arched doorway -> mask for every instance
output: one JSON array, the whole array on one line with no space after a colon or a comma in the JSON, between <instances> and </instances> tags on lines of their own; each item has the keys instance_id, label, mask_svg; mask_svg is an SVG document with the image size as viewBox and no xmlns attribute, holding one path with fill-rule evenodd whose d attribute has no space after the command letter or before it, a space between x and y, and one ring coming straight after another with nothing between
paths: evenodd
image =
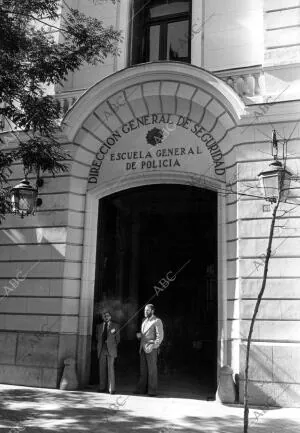
<instances>
[{"instance_id":1,"label":"arched doorway","mask_svg":"<svg viewBox=\"0 0 300 433\"><path fill-rule=\"evenodd\" d=\"M125 392L133 390L138 375L138 345L135 334L139 329L143 315L143 307L148 301L155 304L157 314L164 323L165 338L160 350L159 365L161 392L166 395L175 395L192 394L202 398L212 397L216 390L218 303L217 296L217 192L183 185L158 184L129 189L110 195L99 200L98 234L95 283L95 303L94 326L99 319L99 313L102 308L110 308L115 320L121 325L121 341L117 366L118 387ZM92 356L91 383L97 383L97 358L94 350Z\"/></svg>"},{"instance_id":2,"label":"arched doorway","mask_svg":"<svg viewBox=\"0 0 300 433\"><path fill-rule=\"evenodd\" d=\"M80 267L80 292L77 349L78 370L80 381L83 385L88 384L90 375L96 265L98 207L100 199L122 191L145 186L178 184L218 191L218 291L218 365L224 365L230 356L231 330L227 317L227 269L234 278L235 264L228 269L227 256L227 221L229 209L224 194L227 182L231 183L234 179L236 168L235 159L236 127L244 111L244 105L229 87L206 71L184 63L158 62L126 69L99 82L81 97L64 119L64 132L75 149L69 180L70 186L70 205L74 206L74 196L81 197L82 218L75 222L75 229L82 247L78 272ZM237 231L234 217L230 228L232 236ZM235 203L230 203L230 215L235 215ZM66 256L72 256L72 244L67 246ZM69 219L72 233L73 214L70 210ZM234 354L235 363L238 363L239 353L237 349Z\"/></svg>"}]
</instances>

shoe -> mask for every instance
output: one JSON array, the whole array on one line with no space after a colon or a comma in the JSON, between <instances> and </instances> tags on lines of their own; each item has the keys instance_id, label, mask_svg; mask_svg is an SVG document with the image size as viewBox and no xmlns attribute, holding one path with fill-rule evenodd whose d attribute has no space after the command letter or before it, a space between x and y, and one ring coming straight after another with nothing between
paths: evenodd
<instances>
[{"instance_id":1,"label":"shoe","mask_svg":"<svg viewBox=\"0 0 300 433\"><path fill-rule=\"evenodd\" d=\"M115 394L115 391L111 390L113 391L109 391L109 392L111 395Z\"/></svg>"},{"instance_id":2,"label":"shoe","mask_svg":"<svg viewBox=\"0 0 300 433\"><path fill-rule=\"evenodd\" d=\"M152 397L156 397L158 395L155 393L148 393L148 396Z\"/></svg>"}]
</instances>

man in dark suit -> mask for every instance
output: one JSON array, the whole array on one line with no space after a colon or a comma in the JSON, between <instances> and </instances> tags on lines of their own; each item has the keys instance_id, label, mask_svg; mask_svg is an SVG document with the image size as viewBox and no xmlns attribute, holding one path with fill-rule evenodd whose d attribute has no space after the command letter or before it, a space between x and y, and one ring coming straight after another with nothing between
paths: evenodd
<instances>
[{"instance_id":1,"label":"man in dark suit","mask_svg":"<svg viewBox=\"0 0 300 433\"><path fill-rule=\"evenodd\" d=\"M145 306L144 313L145 319L143 320L140 333L137 333L137 338L140 339L140 379L135 393L140 394L145 394L148 392L148 396L155 396L157 393L157 356L158 348L163 340L164 334L162 321L154 315L154 308L153 304L148 304Z\"/></svg>"},{"instance_id":2,"label":"man in dark suit","mask_svg":"<svg viewBox=\"0 0 300 433\"><path fill-rule=\"evenodd\" d=\"M103 323L97 325L96 331L97 343L97 352L99 360L99 375L100 381L99 392L105 392L107 386L109 393L114 395L115 391L115 381L114 362L117 355L117 347L120 341L120 333L118 325L111 320L111 315L109 311L103 311L102 315Z\"/></svg>"}]
</instances>

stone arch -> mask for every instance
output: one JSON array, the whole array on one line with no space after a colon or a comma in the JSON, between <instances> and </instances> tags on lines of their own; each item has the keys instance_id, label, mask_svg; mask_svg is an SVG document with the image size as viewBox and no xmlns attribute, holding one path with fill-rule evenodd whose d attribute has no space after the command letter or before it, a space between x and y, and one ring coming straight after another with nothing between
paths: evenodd
<instances>
[{"instance_id":1,"label":"stone arch","mask_svg":"<svg viewBox=\"0 0 300 433\"><path fill-rule=\"evenodd\" d=\"M175 170L163 166L159 171L147 170L143 173L120 174L110 177L108 169L96 185L88 185L90 169L101 146L105 145L108 138L114 136L114 132L141 116L148 116L154 113L168 113L190 119L195 124L201 124L207 133L211 134L216 144L223 154L229 154L232 145L231 132L235 130L244 111L244 105L232 89L216 77L202 69L181 63L163 62L140 65L118 72L93 86L81 97L64 118L64 131L70 143L74 144L74 155L70 175L70 189L78 189L86 195L85 213L82 224L83 236L79 322L79 333L78 356L79 371L82 382L86 382L89 365L90 342L93 316L93 304L95 265L96 237L99 199L115 192L138 186L163 183L189 184L195 186L218 190L226 181L226 176L215 176L205 170L205 165L213 164L207 147L203 170L189 170L186 166L181 170ZM219 196L220 249L225 248L224 236L225 230L225 208L224 199ZM224 291L226 275L224 270L222 289ZM114 146L121 146L123 140L117 140ZM223 305L219 313L224 316ZM222 328L222 336L226 334ZM190 130L185 134L191 134Z\"/></svg>"},{"instance_id":2,"label":"stone arch","mask_svg":"<svg viewBox=\"0 0 300 433\"><path fill-rule=\"evenodd\" d=\"M165 62L145 64L123 70L110 76L93 86L85 93L81 97L67 114L64 120L64 130L69 140L76 146L71 171L71 175L81 179L84 185L87 180L90 167L101 145L112 138L115 131L123 125L140 116L156 113L171 113L175 115L188 117L194 122L202 125L212 136L224 153L229 150L229 139L230 133L235 127L244 111L244 104L229 86L213 75L202 69L181 63ZM101 178L102 184L106 180Z\"/></svg>"}]
</instances>

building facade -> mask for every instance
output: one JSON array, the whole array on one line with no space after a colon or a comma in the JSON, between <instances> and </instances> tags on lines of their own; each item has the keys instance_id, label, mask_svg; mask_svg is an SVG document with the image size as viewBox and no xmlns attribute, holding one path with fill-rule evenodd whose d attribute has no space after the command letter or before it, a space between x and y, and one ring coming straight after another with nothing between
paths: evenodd
<instances>
[{"instance_id":1,"label":"building facade","mask_svg":"<svg viewBox=\"0 0 300 433\"><path fill-rule=\"evenodd\" d=\"M298 195L300 88L300 2L296 0L245 0L241 2L212 0L122 0L115 5L108 1L69 1L71 5L120 29L124 35L119 57L108 59L104 65L88 66L70 75L64 85L56 88L56 95L65 114L59 140L72 156L69 172L55 178L45 175L40 193L43 203L36 215L22 219L10 214L0 228L1 257L0 382L55 388L59 384L64 358L75 358L82 387L90 382L94 364L93 331L101 307L108 307L121 325L125 357L126 345L134 348L134 336L139 324L137 312L150 298L165 323L170 344L165 346L165 361L172 366L175 341L180 341L185 352L207 370L215 387L220 366L229 365L240 378L240 398L242 402L246 340L256 298L261 284L272 209L263 199L257 176L272 160L271 146L272 130L276 130L279 141L287 141L287 167L293 174L292 184L275 229L273 250L266 290L255 325L250 360L250 402L258 404L300 406L300 321L300 298L298 294L300 278L300 239ZM16 166L11 180L16 183L22 179L22 167ZM2 134L8 146L15 146L8 130ZM174 371L186 361L175 358ZM197 373L197 364L190 367Z\"/></svg>"}]
</instances>

